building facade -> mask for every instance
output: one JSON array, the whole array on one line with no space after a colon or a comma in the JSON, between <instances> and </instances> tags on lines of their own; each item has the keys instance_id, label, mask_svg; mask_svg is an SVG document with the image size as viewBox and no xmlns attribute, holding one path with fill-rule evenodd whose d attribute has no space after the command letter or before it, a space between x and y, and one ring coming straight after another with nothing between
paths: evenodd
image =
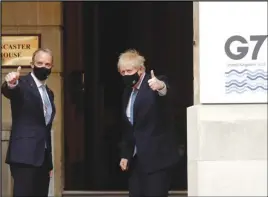
<instances>
[{"instance_id":1,"label":"building facade","mask_svg":"<svg viewBox=\"0 0 268 197\"><path fill-rule=\"evenodd\" d=\"M192 66L193 74L193 89L192 93L193 107L188 108L187 126L188 166L188 193L190 196L207 195L219 195L218 192L223 195L235 194L250 195L254 194L263 195L266 191L267 179L261 174L267 174L267 104L239 105L200 105L199 31L199 2L193 2L193 62ZM57 111L53 127L54 163L53 184L51 184L51 193L56 196L61 196L63 193L65 181L64 173L65 169L64 161L65 157L64 148L66 142L64 139L64 103L66 94L64 92L64 80L62 77L65 62L64 58L63 39L63 31L65 28L63 22L63 2L2 2L2 34L41 34L42 43L42 47L49 48L53 51L55 64L50 78L48 84L55 93L55 102ZM8 166L4 163L9 137L11 122L10 107L7 99L2 96L2 196L11 194L12 182ZM248 189L243 191L240 185L243 180L243 173L249 173L248 177L254 177L252 180L248 179L245 185ZM4 68L2 71L2 81L7 73L11 71L11 68ZM222 138L226 136L236 136L228 139L224 144L220 143ZM28 73L31 69L23 68L22 73ZM248 144L254 149L252 151L247 148ZM74 16L78 21L80 16ZM73 8L78 10L79 5ZM224 153L223 149L230 150ZM235 149L238 152L231 152ZM77 53L75 57L80 57ZM251 133L253 129L256 133ZM217 185L213 187L213 182ZM221 173L225 171L225 175ZM230 146L232 150L228 149Z\"/></svg>"}]
</instances>

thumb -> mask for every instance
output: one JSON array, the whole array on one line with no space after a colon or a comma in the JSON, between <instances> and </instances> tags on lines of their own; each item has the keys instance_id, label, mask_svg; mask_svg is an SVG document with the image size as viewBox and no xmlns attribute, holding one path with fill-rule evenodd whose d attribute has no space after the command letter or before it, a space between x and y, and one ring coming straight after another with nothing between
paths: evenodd
<instances>
[{"instance_id":1,"label":"thumb","mask_svg":"<svg viewBox=\"0 0 268 197\"><path fill-rule=\"evenodd\" d=\"M20 65L17 69L17 77L21 76L20 75L21 67Z\"/></svg>"},{"instance_id":2,"label":"thumb","mask_svg":"<svg viewBox=\"0 0 268 197\"><path fill-rule=\"evenodd\" d=\"M154 72L155 71L151 70L151 78L154 78L155 77Z\"/></svg>"}]
</instances>

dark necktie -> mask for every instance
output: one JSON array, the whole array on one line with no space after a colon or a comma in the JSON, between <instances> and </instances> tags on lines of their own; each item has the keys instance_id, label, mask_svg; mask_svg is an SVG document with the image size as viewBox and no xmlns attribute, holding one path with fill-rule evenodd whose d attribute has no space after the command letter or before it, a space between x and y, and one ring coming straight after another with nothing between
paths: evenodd
<instances>
[{"instance_id":1,"label":"dark necktie","mask_svg":"<svg viewBox=\"0 0 268 197\"><path fill-rule=\"evenodd\" d=\"M52 108L50 103L49 100L48 95L47 97L46 89L45 85L43 85L41 86L42 92L42 97L44 104L43 102L44 108L44 113L46 125L49 123L51 116L52 112Z\"/></svg>"}]
</instances>

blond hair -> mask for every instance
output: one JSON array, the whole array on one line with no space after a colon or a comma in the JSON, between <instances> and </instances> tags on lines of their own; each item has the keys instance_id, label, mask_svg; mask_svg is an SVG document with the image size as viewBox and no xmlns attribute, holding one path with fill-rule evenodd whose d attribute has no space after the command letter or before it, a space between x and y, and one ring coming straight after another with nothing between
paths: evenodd
<instances>
[{"instance_id":1,"label":"blond hair","mask_svg":"<svg viewBox=\"0 0 268 197\"><path fill-rule=\"evenodd\" d=\"M121 53L119 57L117 66L119 71L121 67L126 66L132 66L134 68L141 68L145 69L144 62L145 62L145 58L139 54L139 52L134 49L129 49L122 53Z\"/></svg>"}]
</instances>

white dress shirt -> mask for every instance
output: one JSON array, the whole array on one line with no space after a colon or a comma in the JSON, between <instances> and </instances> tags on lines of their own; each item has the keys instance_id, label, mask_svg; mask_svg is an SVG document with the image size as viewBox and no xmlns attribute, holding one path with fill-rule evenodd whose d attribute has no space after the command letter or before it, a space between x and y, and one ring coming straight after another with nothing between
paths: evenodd
<instances>
[{"instance_id":1,"label":"white dress shirt","mask_svg":"<svg viewBox=\"0 0 268 197\"><path fill-rule=\"evenodd\" d=\"M31 72L31 76L32 76L36 84L40 94L42 100L43 106L44 116L46 112L45 108L44 99L43 101L43 91L41 86L46 84L44 83L43 83L38 79L36 77L34 74L34 73ZM45 91L45 95L44 96L45 96L47 97L50 104L51 105L49 97L47 93L47 91Z\"/></svg>"},{"instance_id":2,"label":"white dress shirt","mask_svg":"<svg viewBox=\"0 0 268 197\"><path fill-rule=\"evenodd\" d=\"M42 85L45 85L46 83L47 82L42 83L39 79L37 79L33 72L31 72L31 76L32 76L36 84L42 100L43 105L43 109L44 115L45 116L46 111L45 104L43 98L43 96L46 96L48 99L49 104L51 105L51 103L48 95L46 89L45 91L45 95L43 95ZM45 148L47 148L47 145L45 141Z\"/></svg>"}]
</instances>

